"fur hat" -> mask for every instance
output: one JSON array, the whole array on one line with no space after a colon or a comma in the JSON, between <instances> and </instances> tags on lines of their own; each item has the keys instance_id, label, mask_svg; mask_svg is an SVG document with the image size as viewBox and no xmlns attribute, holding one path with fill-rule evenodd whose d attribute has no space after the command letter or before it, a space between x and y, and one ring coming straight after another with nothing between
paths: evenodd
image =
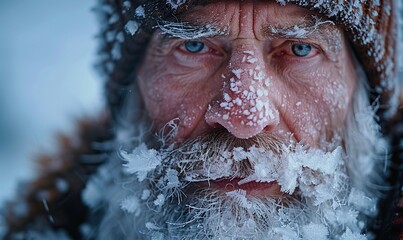
<instances>
[{"instance_id":1,"label":"fur hat","mask_svg":"<svg viewBox=\"0 0 403 240\"><path fill-rule=\"evenodd\" d=\"M376 0L372 1L348 0L276 0L280 5L295 4L310 9L314 12L326 17L343 27L354 51L365 71L369 82L371 102L378 104L378 115L381 121L390 119L396 112L398 105L398 96L399 92L398 81L397 45L398 37L398 0ZM131 85L135 79L136 67L144 54L149 38L159 21L182 13L192 5L203 4L214 1L208 0L100 0L101 4L96 9L101 19L102 28L100 33L101 41L100 57L98 65L106 79L106 90L108 103L114 117L120 109Z\"/></svg>"}]
</instances>

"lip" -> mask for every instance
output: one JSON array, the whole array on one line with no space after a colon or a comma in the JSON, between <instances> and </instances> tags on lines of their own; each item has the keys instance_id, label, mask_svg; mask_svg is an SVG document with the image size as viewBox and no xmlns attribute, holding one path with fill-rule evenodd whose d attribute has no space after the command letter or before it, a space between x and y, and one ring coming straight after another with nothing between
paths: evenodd
<instances>
[{"instance_id":1,"label":"lip","mask_svg":"<svg viewBox=\"0 0 403 240\"><path fill-rule=\"evenodd\" d=\"M269 197L276 198L285 194L281 192L281 188L277 182L259 182L253 181L242 184L238 184L243 178L223 178L218 180L207 181L199 183L200 186L226 192L229 192L237 190L245 190L247 195L261 197Z\"/></svg>"}]
</instances>

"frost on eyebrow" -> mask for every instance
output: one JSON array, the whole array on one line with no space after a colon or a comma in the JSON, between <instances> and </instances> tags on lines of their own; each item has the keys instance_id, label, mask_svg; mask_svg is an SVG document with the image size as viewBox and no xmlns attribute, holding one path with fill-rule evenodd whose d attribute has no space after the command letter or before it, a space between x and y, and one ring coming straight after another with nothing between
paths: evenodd
<instances>
[{"instance_id":1,"label":"frost on eyebrow","mask_svg":"<svg viewBox=\"0 0 403 240\"><path fill-rule=\"evenodd\" d=\"M268 35L275 36L279 36L285 38L305 38L317 31L321 26L326 25L334 25L336 24L332 21L328 20L325 21L319 18L313 16L312 19L312 23L305 23L298 25L297 24L292 26L284 27L273 26L269 26L265 31Z\"/></svg>"},{"instance_id":2,"label":"frost on eyebrow","mask_svg":"<svg viewBox=\"0 0 403 240\"><path fill-rule=\"evenodd\" d=\"M220 36L228 34L226 29L219 29L218 27L208 24L202 26L198 26L194 25L184 22L173 22L161 20L157 22L157 27L165 34L174 37L191 40L192 39Z\"/></svg>"}]
</instances>

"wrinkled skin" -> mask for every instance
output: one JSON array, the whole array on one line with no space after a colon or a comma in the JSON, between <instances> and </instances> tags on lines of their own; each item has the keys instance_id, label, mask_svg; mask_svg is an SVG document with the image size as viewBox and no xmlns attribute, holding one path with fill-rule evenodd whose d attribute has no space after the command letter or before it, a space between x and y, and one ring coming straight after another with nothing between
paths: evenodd
<instances>
[{"instance_id":1,"label":"wrinkled skin","mask_svg":"<svg viewBox=\"0 0 403 240\"><path fill-rule=\"evenodd\" d=\"M159 29L153 34L143 62L138 71L138 84L149 116L153 121L156 132L169 121L175 118L179 118L179 128L175 140L179 142L188 139L194 138L205 132L220 128L224 128L236 137L246 139L265 131L271 133L279 139L288 140L290 135L293 141L302 142L312 147L319 146L322 139L330 140L335 132L340 131L343 127L356 83L356 76L350 50L343 34L338 27L329 23L321 25L311 34L302 37L275 35L271 29L288 29L296 26L312 26L312 11L290 4L282 6L277 3L265 1L248 1L244 2L228 1L195 7L180 17L182 21L201 26L211 24L227 33L224 35L194 39L190 43L203 47L195 52L189 51L189 41L176 37L166 37ZM310 47L302 56L295 53L295 47Z\"/></svg>"}]
</instances>

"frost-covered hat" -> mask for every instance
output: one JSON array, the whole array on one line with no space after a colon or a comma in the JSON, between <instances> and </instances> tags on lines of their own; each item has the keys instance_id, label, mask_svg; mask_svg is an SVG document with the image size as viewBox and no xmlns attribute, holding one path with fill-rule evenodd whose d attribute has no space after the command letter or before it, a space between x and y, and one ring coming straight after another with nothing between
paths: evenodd
<instances>
[{"instance_id":1,"label":"frost-covered hat","mask_svg":"<svg viewBox=\"0 0 403 240\"><path fill-rule=\"evenodd\" d=\"M344 28L352 47L365 71L369 81L371 101L379 100L379 116L383 119L387 119L395 115L398 104L398 94L399 90L397 69L398 13L398 0L277 0L278 3L283 5L291 3L307 8L328 18ZM181 14L193 5L204 4L215 0L129 0L125 1L119 0L101 0L96 10L102 21L101 37L102 41L100 52L99 66L106 77L106 91L109 105L113 116L119 111L130 86L135 79L134 73L138 64L141 60L151 34L154 30L159 21Z\"/></svg>"}]
</instances>

